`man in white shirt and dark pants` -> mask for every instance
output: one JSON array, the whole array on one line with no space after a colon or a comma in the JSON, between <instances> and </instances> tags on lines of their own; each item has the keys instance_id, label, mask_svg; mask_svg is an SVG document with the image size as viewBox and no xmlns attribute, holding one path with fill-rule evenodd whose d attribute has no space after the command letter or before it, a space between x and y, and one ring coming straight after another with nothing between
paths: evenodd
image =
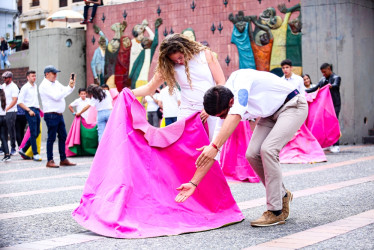
<instances>
[{"instance_id":1,"label":"man in white shirt and dark pants","mask_svg":"<svg viewBox=\"0 0 374 250\"><path fill-rule=\"evenodd\" d=\"M12 81L13 75L13 73L9 71L5 71L2 76L5 82L2 86L5 93L6 99L6 115L5 117L9 135L10 136L11 148L10 154L12 155L16 154L16 132L15 125L17 114L17 102L19 91L19 90L16 84Z\"/></svg>"},{"instance_id":2,"label":"man in white shirt and dark pants","mask_svg":"<svg viewBox=\"0 0 374 250\"><path fill-rule=\"evenodd\" d=\"M222 124L220 131L211 144L198 149L203 151L196 162L197 170L189 183L182 184L179 188L180 192L176 198L176 202L182 202L192 195L197 186L213 164L219 149L233 132L241 120L246 120L261 117L254 131L246 153L246 157L266 188L267 211L258 219L251 222L251 226L270 226L280 224L284 224L289 214L289 204L292 199L292 194L283 185L281 168L279 160L279 152L291 139L304 122L308 114L308 107L305 96L301 95L294 85L271 73L249 69L242 69L232 73L225 86L216 86L208 90L204 96L204 109L210 115L220 117Z\"/></svg>"},{"instance_id":3,"label":"man in white shirt and dark pants","mask_svg":"<svg viewBox=\"0 0 374 250\"><path fill-rule=\"evenodd\" d=\"M43 105L44 117L48 130L47 147L47 161L46 167L53 168L58 168L53 159L53 144L56 138L56 134L58 134L58 145L60 157L60 166L73 166L77 164L72 163L66 158L65 149L65 143L67 136L67 134L63 117L63 113L65 109L65 97L73 92L75 85L75 80L70 79L68 86L64 86L56 80L58 71L54 66L50 65L45 67L44 72L45 77L39 87L39 91L41 99Z\"/></svg>"},{"instance_id":4,"label":"man in white shirt and dark pants","mask_svg":"<svg viewBox=\"0 0 374 250\"><path fill-rule=\"evenodd\" d=\"M25 153L30 146L31 145L33 153L33 160L38 161L42 160L37 150L37 145L36 140L40 132L40 115L37 85L35 84L36 78L36 72L32 70L28 70L26 74L28 81L21 89L18 99L18 104L21 108L25 110L25 114L29 127L30 133L30 137L23 148L19 152L23 159L30 159Z\"/></svg>"},{"instance_id":5,"label":"man in white shirt and dark pants","mask_svg":"<svg viewBox=\"0 0 374 250\"><path fill-rule=\"evenodd\" d=\"M302 77L297 75L292 72L292 61L288 59L286 59L281 62L281 64L282 70L284 74L282 77L282 79L284 79L293 84L295 87L299 92L301 95L305 96L305 88L304 81Z\"/></svg>"},{"instance_id":6,"label":"man in white shirt and dark pants","mask_svg":"<svg viewBox=\"0 0 374 250\"><path fill-rule=\"evenodd\" d=\"M177 87L173 89L173 93L170 95L168 86L166 86L160 91L158 104L163 110L163 116L165 119L165 126L167 126L177 121L177 119L179 108L181 101L181 96L180 92Z\"/></svg>"}]
</instances>

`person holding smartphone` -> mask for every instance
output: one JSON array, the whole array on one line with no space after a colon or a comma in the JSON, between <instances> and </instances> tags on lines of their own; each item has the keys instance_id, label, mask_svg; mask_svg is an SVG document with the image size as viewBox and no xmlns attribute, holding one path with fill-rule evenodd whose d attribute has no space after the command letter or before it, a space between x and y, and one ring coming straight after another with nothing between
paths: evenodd
<instances>
[{"instance_id":1,"label":"person holding smartphone","mask_svg":"<svg viewBox=\"0 0 374 250\"><path fill-rule=\"evenodd\" d=\"M46 123L48 131L47 144L47 162L46 167L51 168L58 168L53 159L53 144L56 139L56 135L58 134L58 145L60 157L60 166L73 166L77 164L71 162L66 158L65 149L65 143L67 136L63 114L66 105L65 101L65 97L72 93L75 87L75 75L72 74L68 84L68 86L63 86L57 79L57 72L62 72L51 65L45 67L44 72L45 77L41 83L39 88L39 92L43 107L44 113L44 119Z\"/></svg>"}]
</instances>

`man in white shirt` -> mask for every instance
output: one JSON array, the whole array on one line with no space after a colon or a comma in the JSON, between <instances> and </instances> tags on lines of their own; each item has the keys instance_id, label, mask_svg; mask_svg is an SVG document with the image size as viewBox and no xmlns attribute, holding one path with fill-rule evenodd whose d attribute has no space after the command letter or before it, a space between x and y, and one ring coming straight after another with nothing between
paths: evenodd
<instances>
[{"instance_id":1,"label":"man in white shirt","mask_svg":"<svg viewBox=\"0 0 374 250\"><path fill-rule=\"evenodd\" d=\"M225 119L219 132L211 144L198 149L203 151L196 162L197 170L189 183L182 184L179 188L180 192L176 198L176 202L183 202L194 192L197 186L208 171L214 162L214 158L221 147L233 132L241 120L246 120L261 117L254 131L246 153L247 159L260 178L266 189L267 209L259 219L251 222L251 226L270 226L280 224L284 224L289 214L289 204L292 199L292 193L284 188L282 178L281 167L279 161L279 152L294 135L306 119L308 112L308 107L305 96L301 95L293 85L271 73L249 69L242 69L232 73L225 86L216 86L208 90L204 96L204 109L210 115Z\"/></svg>"},{"instance_id":2,"label":"man in white shirt","mask_svg":"<svg viewBox=\"0 0 374 250\"><path fill-rule=\"evenodd\" d=\"M77 164L72 163L66 158L65 149L65 143L67 134L63 117L63 113L65 109L65 97L73 92L75 85L75 79L70 79L68 86L63 86L60 82L56 80L58 72L61 72L51 65L45 67L44 72L45 77L39 87L39 91L41 99L43 105L44 117L48 130L47 145L47 161L46 167L53 168L58 168L53 159L53 144L56 138L56 134L58 134L58 145L60 157L60 166L73 166Z\"/></svg>"},{"instance_id":3,"label":"man in white shirt","mask_svg":"<svg viewBox=\"0 0 374 250\"><path fill-rule=\"evenodd\" d=\"M85 108L89 103L90 105L90 98L86 98L87 95L86 88L80 88L78 91L80 97L75 100L69 105L69 109L73 114L74 115L81 112L83 108ZM81 114L81 117L87 120L88 116L88 112L85 112ZM76 112L74 111L73 107L76 107Z\"/></svg>"},{"instance_id":4,"label":"man in white shirt","mask_svg":"<svg viewBox=\"0 0 374 250\"><path fill-rule=\"evenodd\" d=\"M286 59L281 62L282 72L283 70L284 75L281 77L294 85L297 90L298 88L299 93L304 96L305 94L305 88L304 81L302 77L297 75L292 72L292 61L288 59Z\"/></svg>"},{"instance_id":5,"label":"man in white shirt","mask_svg":"<svg viewBox=\"0 0 374 250\"><path fill-rule=\"evenodd\" d=\"M181 102L181 98L180 91L176 88L173 89L173 91L172 95L170 95L168 86L166 86L160 91L158 104L163 110L163 116L165 119L165 126L167 126L177 121L177 117L179 109L179 106Z\"/></svg>"},{"instance_id":6,"label":"man in white shirt","mask_svg":"<svg viewBox=\"0 0 374 250\"><path fill-rule=\"evenodd\" d=\"M158 97L159 93L155 93L152 95L145 96L145 97L143 100L144 104L148 103L147 108L147 115L148 121L152 126L156 127L160 127L160 118L158 117L157 110L159 109L158 102Z\"/></svg>"},{"instance_id":7,"label":"man in white shirt","mask_svg":"<svg viewBox=\"0 0 374 250\"><path fill-rule=\"evenodd\" d=\"M38 161L42 161L41 157L38 152L36 140L40 132L40 115L38 95L37 86L35 82L36 80L36 72L32 70L28 70L26 74L28 81L21 89L18 99L18 104L21 108L25 110L25 114L29 127L30 133L30 137L23 148L19 152L23 159L30 159L25 153L30 146L31 145L33 153L33 160Z\"/></svg>"},{"instance_id":8,"label":"man in white shirt","mask_svg":"<svg viewBox=\"0 0 374 250\"><path fill-rule=\"evenodd\" d=\"M13 75L13 73L9 71L5 71L2 76L4 80L4 84L2 86L5 93L6 99L6 117L5 117L10 138L11 146L11 150L10 154L13 155L16 153L16 129L15 125L17 114L17 102L19 91L19 90L16 84L12 81Z\"/></svg>"}]
</instances>

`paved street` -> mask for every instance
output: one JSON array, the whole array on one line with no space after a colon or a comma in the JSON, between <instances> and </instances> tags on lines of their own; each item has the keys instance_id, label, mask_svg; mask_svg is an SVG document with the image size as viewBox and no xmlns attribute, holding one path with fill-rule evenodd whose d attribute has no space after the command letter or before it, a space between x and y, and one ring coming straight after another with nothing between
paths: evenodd
<instances>
[{"instance_id":1,"label":"paved street","mask_svg":"<svg viewBox=\"0 0 374 250\"><path fill-rule=\"evenodd\" d=\"M0 163L0 248L13 249L45 249L49 248L66 249L245 249L374 249L374 145L342 145L340 154L327 154L328 162L315 164L288 164L282 165L286 187L294 193L294 199L291 205L291 214L287 224L264 228L251 228L250 221L259 217L265 209L265 191L262 184L229 182L234 197L246 218L243 222L214 230L173 236L142 239L116 239L103 237L90 232L76 223L70 215L79 203L85 181L89 173L92 157L80 157L70 159L79 164L75 167L67 167L56 169L47 169L45 147L42 148L43 162L23 161L19 155L12 157L12 162ZM55 155L59 155L56 148Z\"/></svg>"}]
</instances>

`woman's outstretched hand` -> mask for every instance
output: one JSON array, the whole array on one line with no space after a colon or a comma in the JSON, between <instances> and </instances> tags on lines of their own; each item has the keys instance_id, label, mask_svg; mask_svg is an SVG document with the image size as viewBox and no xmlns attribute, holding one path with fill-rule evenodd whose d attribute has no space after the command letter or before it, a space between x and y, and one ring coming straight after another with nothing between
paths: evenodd
<instances>
[{"instance_id":1,"label":"woman's outstretched hand","mask_svg":"<svg viewBox=\"0 0 374 250\"><path fill-rule=\"evenodd\" d=\"M194 192L196 188L193 184L189 183L185 183L180 186L181 187L175 188L180 191L178 195L176 196L175 201L179 203L181 203L187 200Z\"/></svg>"}]
</instances>

